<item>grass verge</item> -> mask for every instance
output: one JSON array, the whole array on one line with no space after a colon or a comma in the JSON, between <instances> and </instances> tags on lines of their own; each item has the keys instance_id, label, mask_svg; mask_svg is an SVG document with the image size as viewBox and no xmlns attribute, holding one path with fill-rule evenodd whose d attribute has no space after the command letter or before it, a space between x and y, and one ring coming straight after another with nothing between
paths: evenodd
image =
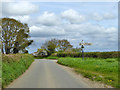
<instances>
[{"instance_id":1,"label":"grass verge","mask_svg":"<svg viewBox=\"0 0 120 90\"><path fill-rule=\"evenodd\" d=\"M7 55L3 55L3 56L2 60L3 58L2 66L2 88L4 88L8 85L15 79L17 78L27 70L25 69L29 69L28 68L32 63L34 59L35 58L31 55L27 54L11 54Z\"/></svg>"},{"instance_id":2,"label":"grass verge","mask_svg":"<svg viewBox=\"0 0 120 90\"><path fill-rule=\"evenodd\" d=\"M50 56L46 57L35 57L35 59L58 59L60 57L54 56Z\"/></svg>"},{"instance_id":3,"label":"grass verge","mask_svg":"<svg viewBox=\"0 0 120 90\"><path fill-rule=\"evenodd\" d=\"M2 86L2 57L0 52L0 90Z\"/></svg>"},{"instance_id":4,"label":"grass verge","mask_svg":"<svg viewBox=\"0 0 120 90\"><path fill-rule=\"evenodd\" d=\"M65 58L60 58L58 59L58 63L60 64L74 68L76 72L81 74L85 77L90 79L91 80L99 81L108 85L110 85L116 88L118 88L119 87L118 82L118 59L116 58L101 59L97 58L85 58L83 61L82 58L75 58L67 57Z\"/></svg>"}]
</instances>

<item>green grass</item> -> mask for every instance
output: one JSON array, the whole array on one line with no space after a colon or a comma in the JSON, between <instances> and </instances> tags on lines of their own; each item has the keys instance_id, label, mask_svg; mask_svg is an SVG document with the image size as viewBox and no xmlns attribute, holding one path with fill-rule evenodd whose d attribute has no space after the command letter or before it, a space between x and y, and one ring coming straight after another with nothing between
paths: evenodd
<instances>
[{"instance_id":1,"label":"green grass","mask_svg":"<svg viewBox=\"0 0 120 90\"><path fill-rule=\"evenodd\" d=\"M92 80L99 81L104 83L108 85L110 85L117 88L119 87L118 84L118 59L116 58L101 59L97 58L85 58L83 61L82 58L75 58L67 57L65 58L60 58L58 59L58 63L60 64L74 68L76 69L74 70L78 73L81 73L83 76Z\"/></svg>"},{"instance_id":2,"label":"green grass","mask_svg":"<svg viewBox=\"0 0 120 90\"><path fill-rule=\"evenodd\" d=\"M2 70L2 88L4 88L8 85L15 79L17 78L27 70L25 69L29 69L28 68L31 64L33 62L34 58L32 55L26 54L11 54L9 55L3 55Z\"/></svg>"},{"instance_id":3,"label":"green grass","mask_svg":"<svg viewBox=\"0 0 120 90\"><path fill-rule=\"evenodd\" d=\"M2 81L2 59L0 54L0 89L1 87L2 83L1 85Z\"/></svg>"},{"instance_id":4,"label":"green grass","mask_svg":"<svg viewBox=\"0 0 120 90\"><path fill-rule=\"evenodd\" d=\"M58 59L58 57L54 56L48 56L50 57L46 57L46 59Z\"/></svg>"},{"instance_id":5,"label":"green grass","mask_svg":"<svg viewBox=\"0 0 120 90\"><path fill-rule=\"evenodd\" d=\"M50 56L46 57L35 57L35 59L58 59L60 57L54 56Z\"/></svg>"}]
</instances>

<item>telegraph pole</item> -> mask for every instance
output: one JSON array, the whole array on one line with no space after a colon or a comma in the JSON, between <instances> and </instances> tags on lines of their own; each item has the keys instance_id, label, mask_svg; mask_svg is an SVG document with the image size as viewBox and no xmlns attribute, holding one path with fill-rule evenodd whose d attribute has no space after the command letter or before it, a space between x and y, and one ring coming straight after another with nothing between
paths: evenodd
<instances>
[{"instance_id":1,"label":"telegraph pole","mask_svg":"<svg viewBox=\"0 0 120 90\"><path fill-rule=\"evenodd\" d=\"M83 40L82 41L79 45L81 45L82 51L82 60L84 60L84 51L83 48L84 50L84 45L92 45L92 43L84 43Z\"/></svg>"}]
</instances>

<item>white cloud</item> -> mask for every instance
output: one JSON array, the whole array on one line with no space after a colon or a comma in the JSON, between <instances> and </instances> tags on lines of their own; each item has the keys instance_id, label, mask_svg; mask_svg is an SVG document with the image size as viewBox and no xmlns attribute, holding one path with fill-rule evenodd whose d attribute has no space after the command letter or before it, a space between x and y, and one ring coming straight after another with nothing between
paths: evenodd
<instances>
[{"instance_id":1,"label":"white cloud","mask_svg":"<svg viewBox=\"0 0 120 90\"><path fill-rule=\"evenodd\" d=\"M93 38L95 42L94 43L101 41L105 41L106 39L106 43L108 41L117 41L117 36L118 38L117 33L118 33L117 28L113 27L106 28L103 26L98 25L94 24L86 23L88 24L66 24L62 25L50 26L46 26L42 25L38 26L31 26L30 28L30 32L32 36L37 37L47 37L52 36L50 37L58 36L58 38L61 38L62 35L62 38L67 38L72 40L75 39L80 39L91 40L92 42Z\"/></svg>"},{"instance_id":2,"label":"white cloud","mask_svg":"<svg viewBox=\"0 0 120 90\"><path fill-rule=\"evenodd\" d=\"M92 24L66 24L68 25L64 25L64 28L66 32L70 34L70 36L68 37L75 38L85 38L85 37L90 40L91 39L96 39L97 41L101 40L105 39L103 40L107 40L114 41L112 40L116 41L117 39L117 31L118 33L117 28L113 27L106 28L103 26Z\"/></svg>"},{"instance_id":3,"label":"white cloud","mask_svg":"<svg viewBox=\"0 0 120 90\"><path fill-rule=\"evenodd\" d=\"M85 16L81 15L76 11L72 9L68 9L70 10L67 10L61 13L61 16L66 19L70 21L72 23L81 23L85 21Z\"/></svg>"},{"instance_id":4,"label":"white cloud","mask_svg":"<svg viewBox=\"0 0 120 90\"><path fill-rule=\"evenodd\" d=\"M29 23L31 20L30 16L26 15L24 16L10 16L10 18L13 18L22 22L23 23Z\"/></svg>"},{"instance_id":5,"label":"white cloud","mask_svg":"<svg viewBox=\"0 0 120 90\"><path fill-rule=\"evenodd\" d=\"M111 13L105 13L103 17L105 19L115 19L115 15L114 15Z\"/></svg>"},{"instance_id":6,"label":"white cloud","mask_svg":"<svg viewBox=\"0 0 120 90\"><path fill-rule=\"evenodd\" d=\"M14 16L18 15L18 16L31 14L36 12L40 9L39 8L38 6L33 4L29 2L12 2L14 3L8 2L10 3L3 3L3 9L2 7L3 11L3 15L9 15Z\"/></svg>"},{"instance_id":7,"label":"white cloud","mask_svg":"<svg viewBox=\"0 0 120 90\"><path fill-rule=\"evenodd\" d=\"M114 27L109 27L111 28L107 28L105 32L108 33L115 34L113 33L118 33L118 30Z\"/></svg>"},{"instance_id":8,"label":"white cloud","mask_svg":"<svg viewBox=\"0 0 120 90\"><path fill-rule=\"evenodd\" d=\"M56 13L49 12L45 12L40 16L38 18L37 23L49 26L54 25L58 25L62 22L61 21L59 17L54 14Z\"/></svg>"},{"instance_id":9,"label":"white cloud","mask_svg":"<svg viewBox=\"0 0 120 90\"><path fill-rule=\"evenodd\" d=\"M93 16L89 18L92 18L94 20L99 21L103 20L103 17L97 13L93 13Z\"/></svg>"},{"instance_id":10,"label":"white cloud","mask_svg":"<svg viewBox=\"0 0 120 90\"><path fill-rule=\"evenodd\" d=\"M84 21L93 20L97 21L108 20L114 19L117 17L112 13L107 13L107 12L103 14L96 13L96 12L91 15L81 15L79 12L72 9L67 9L69 10L64 11L61 13L61 17L67 20L71 23L83 23Z\"/></svg>"},{"instance_id":11,"label":"white cloud","mask_svg":"<svg viewBox=\"0 0 120 90\"><path fill-rule=\"evenodd\" d=\"M42 25L40 26L31 26L30 28L30 32L33 37L45 37L54 36L58 36L65 35L65 32L63 28L56 26L51 26L53 27L47 26Z\"/></svg>"},{"instance_id":12,"label":"white cloud","mask_svg":"<svg viewBox=\"0 0 120 90\"><path fill-rule=\"evenodd\" d=\"M88 16L90 19L98 21L109 19L115 19L116 18L115 15L114 15L111 13L107 13L101 14L103 15L96 13L92 13L94 14L90 15L90 17Z\"/></svg>"}]
</instances>

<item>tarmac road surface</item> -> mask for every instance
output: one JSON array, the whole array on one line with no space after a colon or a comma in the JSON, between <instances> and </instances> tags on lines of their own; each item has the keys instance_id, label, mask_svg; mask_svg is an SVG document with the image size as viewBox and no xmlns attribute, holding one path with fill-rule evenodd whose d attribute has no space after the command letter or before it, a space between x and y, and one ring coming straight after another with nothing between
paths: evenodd
<instances>
[{"instance_id":1,"label":"tarmac road surface","mask_svg":"<svg viewBox=\"0 0 120 90\"><path fill-rule=\"evenodd\" d=\"M90 88L87 84L74 76L73 72L70 72L70 71L66 69L62 66L56 63L56 60L52 60L40 59L35 59L35 60L27 71L17 79L8 86L7 88Z\"/></svg>"}]
</instances>

